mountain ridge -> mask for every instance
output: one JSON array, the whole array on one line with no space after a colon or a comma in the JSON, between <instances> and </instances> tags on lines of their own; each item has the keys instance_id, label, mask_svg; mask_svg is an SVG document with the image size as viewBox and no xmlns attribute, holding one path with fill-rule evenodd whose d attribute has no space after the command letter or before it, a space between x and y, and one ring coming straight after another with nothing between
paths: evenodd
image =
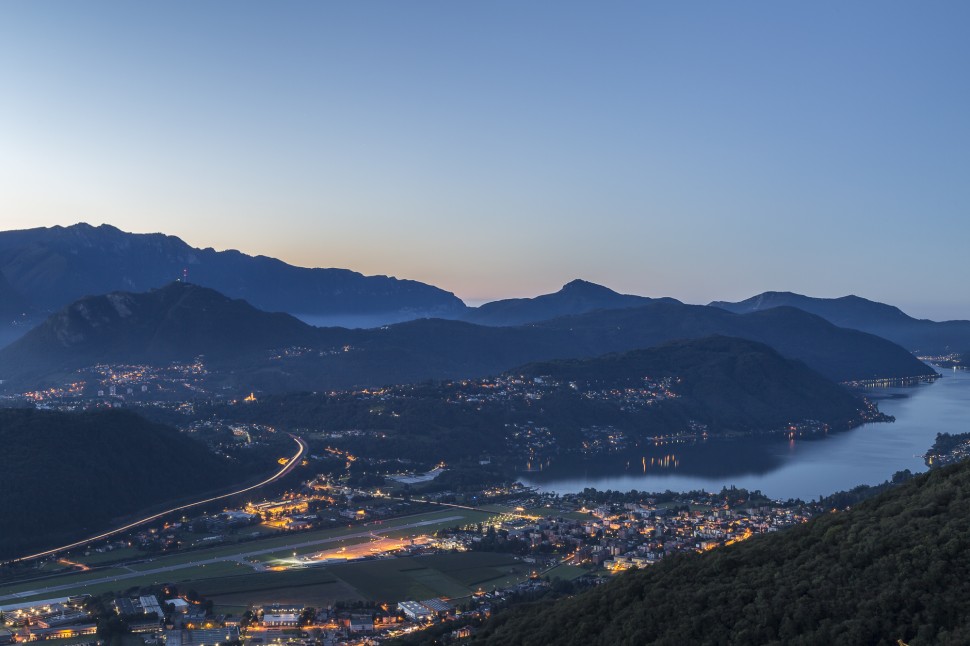
<instances>
[{"instance_id":1,"label":"mountain ridge","mask_svg":"<svg viewBox=\"0 0 970 646\"><path fill-rule=\"evenodd\" d=\"M602 309L618 309L642 305L657 299L640 296L620 294L604 286L580 279L575 279L565 284L558 292L527 298L503 299L486 303L476 308L471 308L459 318L464 321L482 325L505 326L513 326L553 319L562 316L580 314Z\"/></svg>"},{"instance_id":2,"label":"mountain ridge","mask_svg":"<svg viewBox=\"0 0 970 646\"><path fill-rule=\"evenodd\" d=\"M741 314L751 313L783 306L795 307L822 317L838 326L862 330L888 339L914 352L922 354L943 354L970 350L970 321L958 320L938 322L926 319L918 319L905 314L900 308L853 295L836 298L815 298L791 292L765 292L739 302L713 301L709 306Z\"/></svg>"},{"instance_id":3,"label":"mountain ridge","mask_svg":"<svg viewBox=\"0 0 970 646\"><path fill-rule=\"evenodd\" d=\"M454 294L420 282L384 276L368 276L346 269L297 267L267 256L252 256L235 250L217 251L211 247L195 249L176 236L159 233L140 234L124 232L114 226L80 223L66 227L60 226L0 232L0 269L18 293L32 295L40 309L56 310L85 296L120 291L141 291L162 286L187 272L193 282L211 287L236 298L245 298L261 309L299 314L384 314L410 317L431 315L458 316L466 307Z\"/></svg>"},{"instance_id":4,"label":"mountain ridge","mask_svg":"<svg viewBox=\"0 0 970 646\"><path fill-rule=\"evenodd\" d=\"M44 379L65 378L73 371L99 363L173 362L189 360L202 353L231 387L271 391L337 389L490 375L534 361L588 357L658 345L675 339L725 335L766 343L786 357L800 360L833 381L929 376L936 373L897 345L864 332L837 327L819 317L794 308L777 308L743 316L715 308L656 300L635 308L602 310L514 327L494 327L440 319L422 319L371 330L314 328L287 314L262 312L240 299L231 299L211 289L184 283L173 283L164 288L140 294L120 293L82 299L53 315L21 339L0 351L0 379L41 384ZM271 357L269 352L291 346L302 347L299 352Z\"/></svg>"}]
</instances>

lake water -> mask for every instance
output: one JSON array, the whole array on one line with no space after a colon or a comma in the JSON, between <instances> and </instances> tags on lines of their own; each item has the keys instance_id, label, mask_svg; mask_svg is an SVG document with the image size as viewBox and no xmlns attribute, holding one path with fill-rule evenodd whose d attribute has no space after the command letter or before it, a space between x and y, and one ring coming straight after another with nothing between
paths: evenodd
<instances>
[{"instance_id":1,"label":"lake water","mask_svg":"<svg viewBox=\"0 0 970 646\"><path fill-rule=\"evenodd\" d=\"M710 440L638 448L621 453L587 459L577 456L560 457L542 466L542 470L520 474L519 480L540 490L562 493L577 492L588 486L602 490L681 491L698 490L717 491L729 485L758 490L775 499L800 498L807 500L864 484L879 484L905 468L915 473L927 469L921 456L931 447L938 432L970 433L970 372L939 369L943 376L935 382L904 387L866 389L865 395L878 403L881 412L897 417L895 422L868 424L852 430L809 439L779 437L754 437L732 440Z\"/></svg>"}]
</instances>

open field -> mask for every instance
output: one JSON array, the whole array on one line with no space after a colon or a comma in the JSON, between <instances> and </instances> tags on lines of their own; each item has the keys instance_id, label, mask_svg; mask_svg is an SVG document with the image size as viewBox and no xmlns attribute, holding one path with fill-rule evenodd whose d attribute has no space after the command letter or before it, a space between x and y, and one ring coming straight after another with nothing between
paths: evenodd
<instances>
[{"instance_id":1,"label":"open field","mask_svg":"<svg viewBox=\"0 0 970 646\"><path fill-rule=\"evenodd\" d=\"M220 615L230 615L238 617L245 613L250 607L246 605L237 605L219 604L213 606L213 615L217 616Z\"/></svg>"},{"instance_id":2,"label":"open field","mask_svg":"<svg viewBox=\"0 0 970 646\"><path fill-rule=\"evenodd\" d=\"M433 532L442 528L479 522L490 517L489 513L460 509L447 508L421 514L356 525L308 532L282 533L269 538L240 543L228 544L161 557L148 561L130 565L132 569L138 571L154 570L161 566L167 567L182 564L187 564L224 557L234 559L251 552L262 552L253 556L262 562L292 556L294 551L299 555L312 553L322 550L315 543L329 542L342 537L356 539L369 533L397 537ZM417 523L423 523L419 527L411 528ZM5 591L0 587L0 595Z\"/></svg>"},{"instance_id":3,"label":"open field","mask_svg":"<svg viewBox=\"0 0 970 646\"><path fill-rule=\"evenodd\" d=\"M366 543L376 536L405 537L431 533L441 528L480 522L490 517L489 513L453 508L362 525L301 533L292 533L261 540L160 557L127 566L118 566L81 573L46 578L0 586L0 600L28 600L120 590L157 583L198 581L217 578L228 574L251 573L253 568L244 562L292 557L294 551L300 554L316 553L329 548ZM437 587L446 588L445 582Z\"/></svg>"},{"instance_id":4,"label":"open field","mask_svg":"<svg viewBox=\"0 0 970 646\"><path fill-rule=\"evenodd\" d=\"M107 568L105 569L51 576L8 584L0 586L0 595L4 595L64 584L82 584L86 581L128 573L128 571L120 568ZM54 596L69 596L62 594L55 594Z\"/></svg>"},{"instance_id":5,"label":"open field","mask_svg":"<svg viewBox=\"0 0 970 646\"><path fill-rule=\"evenodd\" d=\"M492 583L510 578L517 581L528 577L529 567L509 555L502 554L465 552L461 553L351 563L331 567L333 573L359 591L367 599L397 601L408 599L420 599L438 596L457 598L468 596L479 588L490 589Z\"/></svg>"},{"instance_id":6,"label":"open field","mask_svg":"<svg viewBox=\"0 0 970 646\"><path fill-rule=\"evenodd\" d=\"M322 607L330 606L339 601L364 601L356 591L344 582L335 580L331 582L322 582L318 584L291 588L271 588L240 593L232 593L211 597L218 607L227 606L244 608L241 612L233 613L238 615L250 607L277 604Z\"/></svg>"},{"instance_id":7,"label":"open field","mask_svg":"<svg viewBox=\"0 0 970 646\"><path fill-rule=\"evenodd\" d=\"M214 600L216 604L254 604L274 602L293 602L324 599L329 603L338 600L366 600L394 602L409 599L422 599L434 597L465 598L480 588L486 590L525 579L530 573L529 566L505 554L463 552L452 554L372 560L278 572L266 572L196 581L192 584L199 593Z\"/></svg>"},{"instance_id":8,"label":"open field","mask_svg":"<svg viewBox=\"0 0 970 646\"><path fill-rule=\"evenodd\" d=\"M87 555L80 555L76 556L75 560L86 565L93 566L116 562L141 558L145 558L146 553L134 548L121 548L101 553L97 552L92 552Z\"/></svg>"},{"instance_id":9,"label":"open field","mask_svg":"<svg viewBox=\"0 0 970 646\"><path fill-rule=\"evenodd\" d=\"M251 567L233 563L220 563L208 565L182 568L161 574L157 573L151 573L129 578L100 581L86 585L80 586L73 590L47 593L38 590L18 597L15 601L27 601L61 597L76 594L84 594L95 595L107 592L121 592L134 588L166 583L191 583L200 579L252 572ZM3 593L8 593L6 587Z\"/></svg>"},{"instance_id":10,"label":"open field","mask_svg":"<svg viewBox=\"0 0 970 646\"><path fill-rule=\"evenodd\" d=\"M553 579L573 580L590 573L589 571L581 567L572 565L565 564L563 565L559 565L545 572L543 575Z\"/></svg>"}]
</instances>

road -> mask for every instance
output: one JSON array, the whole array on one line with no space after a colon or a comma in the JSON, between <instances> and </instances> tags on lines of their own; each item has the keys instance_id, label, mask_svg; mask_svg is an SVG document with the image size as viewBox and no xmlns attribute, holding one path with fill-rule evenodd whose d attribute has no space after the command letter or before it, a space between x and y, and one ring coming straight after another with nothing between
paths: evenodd
<instances>
[{"instance_id":1,"label":"road","mask_svg":"<svg viewBox=\"0 0 970 646\"><path fill-rule=\"evenodd\" d=\"M298 451L281 470L269 478L257 484L229 493L209 498L166 510L127 524L119 528L66 545L18 558L10 561L14 563L35 560L63 552L114 536L175 513L235 496L257 489L276 481L285 476L298 465L307 449L305 442L300 437L289 435L298 444Z\"/></svg>"},{"instance_id":2,"label":"road","mask_svg":"<svg viewBox=\"0 0 970 646\"><path fill-rule=\"evenodd\" d=\"M35 596L47 596L58 592L80 590L85 587L135 578L142 578L157 574L162 574L176 570L230 561L243 562L243 560L251 557L321 545L358 538L366 538L380 533L371 529L357 533L263 549L244 552L233 555L226 555L187 563L183 563L146 570L82 581L4 595L0 596L0 602ZM384 530L386 532L410 529L463 519L465 516L450 516L389 527Z\"/></svg>"}]
</instances>

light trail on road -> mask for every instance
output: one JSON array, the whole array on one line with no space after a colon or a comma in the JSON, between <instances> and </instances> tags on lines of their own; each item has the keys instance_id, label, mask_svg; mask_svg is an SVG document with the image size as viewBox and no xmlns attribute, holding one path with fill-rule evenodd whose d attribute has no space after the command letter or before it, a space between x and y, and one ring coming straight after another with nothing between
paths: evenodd
<instances>
[{"instance_id":1,"label":"light trail on road","mask_svg":"<svg viewBox=\"0 0 970 646\"><path fill-rule=\"evenodd\" d=\"M14 559L8 562L13 563L24 562L54 555L63 552L122 533L172 514L242 494L262 487L278 480L286 475L298 465L307 448L305 443L300 437L289 435L299 447L297 452L281 470L269 478L259 483L240 490L172 508L125 525L116 529L63 546Z\"/></svg>"}]
</instances>

